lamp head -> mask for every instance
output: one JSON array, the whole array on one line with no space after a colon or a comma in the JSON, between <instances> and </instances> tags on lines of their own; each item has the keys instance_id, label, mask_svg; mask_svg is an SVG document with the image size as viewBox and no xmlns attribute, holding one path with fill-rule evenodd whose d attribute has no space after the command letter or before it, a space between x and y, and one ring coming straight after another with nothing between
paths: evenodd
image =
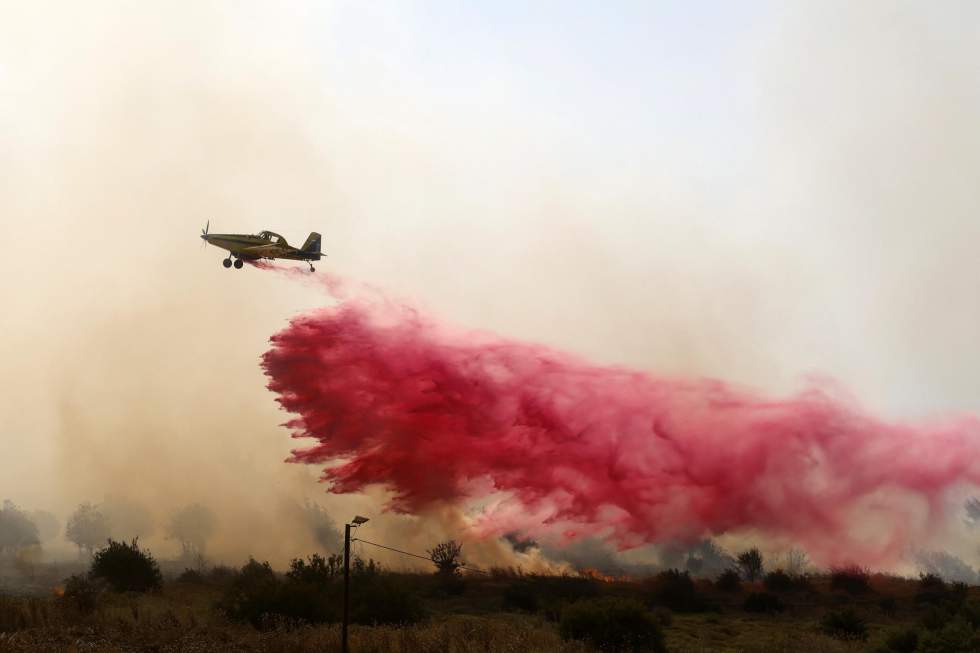
<instances>
[{"instance_id":1,"label":"lamp head","mask_svg":"<svg viewBox=\"0 0 980 653\"><path fill-rule=\"evenodd\" d=\"M369 521L369 519L358 515L354 517L351 523L356 526L362 525L363 524Z\"/></svg>"}]
</instances>

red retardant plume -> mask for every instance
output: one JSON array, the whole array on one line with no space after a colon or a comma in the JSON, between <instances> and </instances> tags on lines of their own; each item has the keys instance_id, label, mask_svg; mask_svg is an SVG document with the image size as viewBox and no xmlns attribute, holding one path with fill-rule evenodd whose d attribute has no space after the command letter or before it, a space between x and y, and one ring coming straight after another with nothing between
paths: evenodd
<instances>
[{"instance_id":1,"label":"red retardant plume","mask_svg":"<svg viewBox=\"0 0 980 653\"><path fill-rule=\"evenodd\" d=\"M261 362L281 406L297 416L287 423L296 437L316 439L316 445L294 451L291 461L325 465L324 478L337 493L356 492L376 483L392 491L391 508L414 513L443 502L482 503L473 527L488 535L516 531L532 536L600 536L625 549L647 543L689 541L728 532L754 533L803 546L823 564L892 562L943 525L946 492L965 484L980 484L980 420L971 416L913 425L880 421L818 387L778 401L714 380L673 379L619 367L599 366L545 346L452 330L388 300L361 300L334 276L302 274L348 297L338 305L299 317L274 336Z\"/></svg>"}]
</instances>

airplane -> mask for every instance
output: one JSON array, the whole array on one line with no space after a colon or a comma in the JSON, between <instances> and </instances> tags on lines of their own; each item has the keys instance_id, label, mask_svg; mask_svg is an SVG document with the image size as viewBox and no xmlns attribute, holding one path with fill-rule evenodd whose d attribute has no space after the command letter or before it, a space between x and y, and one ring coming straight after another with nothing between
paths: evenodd
<instances>
[{"instance_id":1,"label":"airplane","mask_svg":"<svg viewBox=\"0 0 980 653\"><path fill-rule=\"evenodd\" d=\"M224 268L230 268L233 264L236 269L241 269L245 261L264 259L284 259L305 261L309 264L311 272L315 270L311 262L321 260L321 235L312 231L301 248L290 246L282 236L270 231L262 231L255 235L239 234L209 234L209 220L200 236L204 243L214 245L229 251L228 257L222 261Z\"/></svg>"}]
</instances>

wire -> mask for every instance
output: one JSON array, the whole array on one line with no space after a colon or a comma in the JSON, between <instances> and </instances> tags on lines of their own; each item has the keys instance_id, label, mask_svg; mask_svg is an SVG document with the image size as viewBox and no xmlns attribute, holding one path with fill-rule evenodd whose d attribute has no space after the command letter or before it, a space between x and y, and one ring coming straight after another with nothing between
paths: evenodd
<instances>
[{"instance_id":1,"label":"wire","mask_svg":"<svg viewBox=\"0 0 980 653\"><path fill-rule=\"evenodd\" d=\"M381 544L372 542L359 538L355 538L350 541L353 542L360 542L409 556L432 562L432 558L428 556L424 556L391 547ZM463 565L459 565L459 568L479 573L490 574L487 571L480 569Z\"/></svg>"}]
</instances>

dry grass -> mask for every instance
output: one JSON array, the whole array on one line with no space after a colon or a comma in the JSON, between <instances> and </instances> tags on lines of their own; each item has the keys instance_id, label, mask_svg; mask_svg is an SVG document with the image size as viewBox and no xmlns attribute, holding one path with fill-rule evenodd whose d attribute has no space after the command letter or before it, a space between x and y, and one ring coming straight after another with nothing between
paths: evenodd
<instances>
[{"instance_id":1,"label":"dry grass","mask_svg":"<svg viewBox=\"0 0 980 653\"><path fill-rule=\"evenodd\" d=\"M339 652L340 632L338 625L277 627L262 631L229 621L213 607L222 590L221 586L168 583L162 593L145 595L107 595L93 614L83 615L53 597L0 597L0 653L35 651L74 653L159 653L200 651L258 653ZM708 584L698 584L719 611L700 614L674 614L665 632L669 653L856 653L880 644L889 628L918 621L923 610L912 600L918 585L906 580L880 576L872 578L873 592L859 597L844 597L830 591L826 579L815 579L812 591L785 596L788 609L780 615L751 615L740 608L747 591L762 587L748 587L745 592L730 594L713 591ZM421 593L433 616L429 621L413 626L351 626L351 653L588 653L588 647L578 642L562 642L555 624L540 616L503 612L501 594L510 581L505 577L471 581L463 595L450 597ZM838 642L822 634L818 627L819 617L845 600L867 620L872 639L866 644ZM642 583L603 583L601 593L640 597ZM888 616L877 605L884 595L898 598L898 611ZM971 599L978 600L978 588L971 588ZM431 579L418 577L418 585L423 586Z\"/></svg>"}]
</instances>

